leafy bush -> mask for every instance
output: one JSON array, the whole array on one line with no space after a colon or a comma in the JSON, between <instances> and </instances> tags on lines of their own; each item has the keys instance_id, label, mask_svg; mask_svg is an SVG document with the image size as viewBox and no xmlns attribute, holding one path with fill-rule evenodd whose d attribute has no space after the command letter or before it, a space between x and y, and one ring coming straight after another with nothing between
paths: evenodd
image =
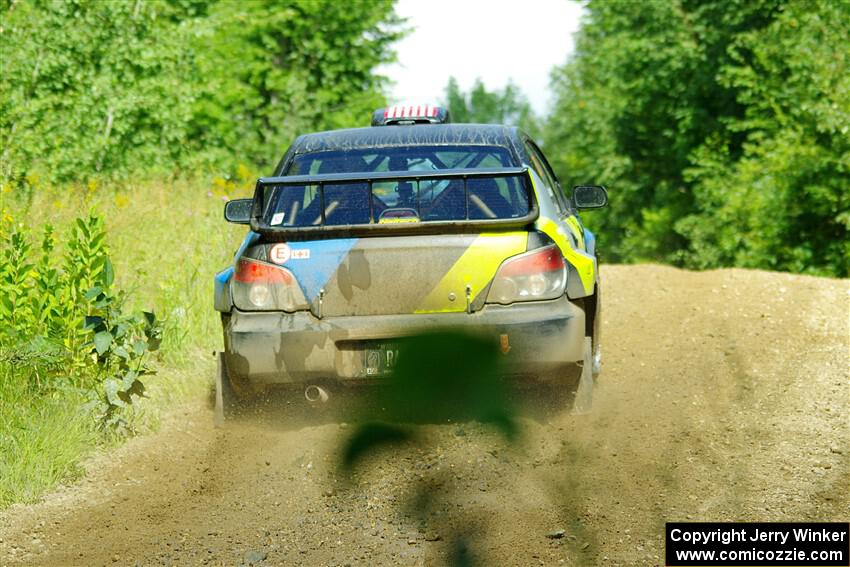
<instances>
[{"instance_id":1,"label":"leafy bush","mask_svg":"<svg viewBox=\"0 0 850 567\"><path fill-rule=\"evenodd\" d=\"M239 197L251 194L243 178L253 177L247 170L236 179L211 181L206 177L139 183L134 180L90 190L65 186L40 188L29 200L0 192L0 209L8 206L11 210L0 215L0 273L8 257L10 234L17 229L31 246L26 261L42 276L42 289L52 289L52 293L31 292L55 309L62 309L62 286L57 281L66 277L66 255L72 240L87 240L76 223L78 215L88 225L87 211L94 207L107 221L94 232L107 231L107 254L116 277L108 290L117 300L112 305L123 314L144 318L141 309L157 311L156 326L162 325L162 344L157 352L145 354L142 365L159 370L155 382L148 374L140 377L150 398L143 403L133 394L129 405L112 409L108 417L106 378L123 379L113 360L113 371L100 368L92 341L94 333L83 328L86 315L103 316L103 309L94 308L76 319L78 357L82 367L72 372L72 357L65 345L64 323L57 324L52 335L12 338L5 322L0 325L0 503L0 508L14 502L33 501L60 481L67 481L82 473L78 462L97 445L117 440L128 431L144 431L156 426L162 413L189 397L196 399L206 394L213 369L212 350L221 348L220 320L210 306L213 282L209 275L227 264L244 236L244 227L221 222L222 196ZM48 252L42 254L43 224L48 221L56 227L50 234ZM58 322L55 313L49 318L43 310L45 321ZM78 249L91 249L91 244L79 244Z\"/></svg>"},{"instance_id":2,"label":"leafy bush","mask_svg":"<svg viewBox=\"0 0 850 567\"><path fill-rule=\"evenodd\" d=\"M96 355L98 382L103 384L103 393L96 405L104 425L120 432L125 432L130 424L120 410L133 407L134 398L145 396L145 387L141 377L154 373L145 362L147 353L158 349L162 339L162 328L152 312L127 314L122 311L122 295L113 296L109 290L96 286L87 291L86 298L91 302L92 314L86 316L85 328L93 333L91 344Z\"/></svg>"},{"instance_id":3,"label":"leafy bush","mask_svg":"<svg viewBox=\"0 0 850 567\"><path fill-rule=\"evenodd\" d=\"M153 313L126 313L123 309L125 294L113 290L114 272L105 240L106 234L102 217L93 213L75 220L62 256L57 254L53 227L45 224L38 256L34 261L27 228L22 224L6 228L1 252L8 259L0 267L0 360L19 370L16 377L36 380L28 386L36 393L47 393L57 388L70 387L99 393L99 412L103 425L113 430L126 431L129 423L119 410L132 406L133 398L144 394L144 385L139 378L152 372L145 363L146 354L157 349L161 340L162 328Z\"/></svg>"}]
</instances>

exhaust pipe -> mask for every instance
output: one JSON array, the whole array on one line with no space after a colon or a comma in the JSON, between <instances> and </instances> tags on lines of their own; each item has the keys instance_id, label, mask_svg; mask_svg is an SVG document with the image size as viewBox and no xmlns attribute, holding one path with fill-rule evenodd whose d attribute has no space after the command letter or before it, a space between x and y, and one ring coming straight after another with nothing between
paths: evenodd
<instances>
[{"instance_id":1,"label":"exhaust pipe","mask_svg":"<svg viewBox=\"0 0 850 567\"><path fill-rule=\"evenodd\" d=\"M328 392L324 389L316 385L310 385L305 388L304 394L307 401L313 404L323 404L327 402L329 398Z\"/></svg>"}]
</instances>

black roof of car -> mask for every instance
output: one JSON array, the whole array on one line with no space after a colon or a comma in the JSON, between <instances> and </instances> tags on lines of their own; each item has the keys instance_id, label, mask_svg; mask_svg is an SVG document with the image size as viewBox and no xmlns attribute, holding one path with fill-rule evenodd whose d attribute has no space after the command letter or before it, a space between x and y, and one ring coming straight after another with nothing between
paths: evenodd
<instances>
[{"instance_id":1,"label":"black roof of car","mask_svg":"<svg viewBox=\"0 0 850 567\"><path fill-rule=\"evenodd\" d=\"M500 125L484 124L418 124L414 125L392 125L318 132L299 136L292 145L290 151L296 154L300 154L319 151L340 150L375 147L422 145L493 145L514 148L519 139L517 128Z\"/></svg>"}]
</instances>

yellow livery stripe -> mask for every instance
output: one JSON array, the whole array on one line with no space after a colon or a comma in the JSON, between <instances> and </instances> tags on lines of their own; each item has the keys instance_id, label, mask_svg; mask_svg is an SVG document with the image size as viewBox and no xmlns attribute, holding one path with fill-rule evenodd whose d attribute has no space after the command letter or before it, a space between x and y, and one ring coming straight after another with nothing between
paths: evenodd
<instances>
[{"instance_id":1,"label":"yellow livery stripe","mask_svg":"<svg viewBox=\"0 0 850 567\"><path fill-rule=\"evenodd\" d=\"M494 276L498 268L506 258L525 252L527 247L528 232L518 232L478 235L436 286L424 299L417 313L461 312L466 310L466 287L471 286L471 295L473 302ZM451 295L455 300L449 300Z\"/></svg>"},{"instance_id":2,"label":"yellow livery stripe","mask_svg":"<svg viewBox=\"0 0 850 567\"><path fill-rule=\"evenodd\" d=\"M566 219L566 222L573 234L580 248L585 249L585 244L583 231L578 221L575 216L571 216Z\"/></svg>"},{"instance_id":3,"label":"yellow livery stripe","mask_svg":"<svg viewBox=\"0 0 850 567\"><path fill-rule=\"evenodd\" d=\"M573 249L565 230L550 218L540 217L537 222L537 228L549 236L558 246L562 252L566 260L572 264L576 269L579 275L586 293L592 293L594 284L594 262L593 257L581 251Z\"/></svg>"},{"instance_id":4,"label":"yellow livery stripe","mask_svg":"<svg viewBox=\"0 0 850 567\"><path fill-rule=\"evenodd\" d=\"M594 258L590 255L581 250L576 250L572 245L564 229L556 221L541 214L536 223L536 228L549 236L557 245L568 262L575 267L579 275L586 293L592 294L594 285L595 273ZM571 216L566 221L580 246L584 247L584 235L576 218ZM529 175L535 192L540 200L540 195L534 175Z\"/></svg>"}]
</instances>

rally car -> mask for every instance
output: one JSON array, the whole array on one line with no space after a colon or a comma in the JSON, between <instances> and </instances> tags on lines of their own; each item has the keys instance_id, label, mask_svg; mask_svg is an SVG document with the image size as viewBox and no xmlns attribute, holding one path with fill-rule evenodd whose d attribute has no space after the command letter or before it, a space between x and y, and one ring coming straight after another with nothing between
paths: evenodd
<instances>
[{"instance_id":1,"label":"rally car","mask_svg":"<svg viewBox=\"0 0 850 567\"><path fill-rule=\"evenodd\" d=\"M604 186L575 186L567 197L538 145L520 129L499 125L451 124L446 109L432 106L382 108L374 113L371 127L311 133L296 138L271 177L258 179L253 199L232 200L225 205L225 220L250 226L232 265L215 276L215 307L221 314L225 341L216 382L216 406L219 419L241 400L277 386L298 387L311 402L323 402L336 387L380 381L392 371L400 338L433 328L463 328L493 336L512 378L550 383L570 393L575 410L587 411L600 361L599 329L600 288L594 235L582 225L577 210L604 207L608 198Z\"/></svg>"}]
</instances>

